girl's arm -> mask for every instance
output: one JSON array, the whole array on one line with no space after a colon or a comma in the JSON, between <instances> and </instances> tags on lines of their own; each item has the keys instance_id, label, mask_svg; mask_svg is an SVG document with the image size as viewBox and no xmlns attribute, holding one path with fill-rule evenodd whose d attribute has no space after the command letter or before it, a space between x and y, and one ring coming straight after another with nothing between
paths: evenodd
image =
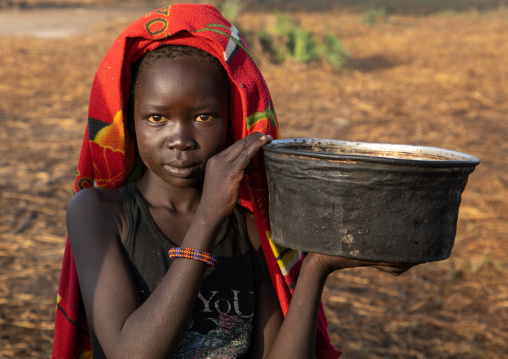
<instances>
[{"instance_id":1,"label":"girl's arm","mask_svg":"<svg viewBox=\"0 0 508 359\"><path fill-rule=\"evenodd\" d=\"M412 265L396 265L384 263L373 263L338 257L327 256L314 253L309 253L305 258L302 265L295 290L285 318L283 318L277 298L260 249L258 249L258 261L264 268L264 280L256 294L255 329L251 358L314 358L318 316L322 292L328 275L337 270L362 266L371 266L394 275L398 275L409 269ZM250 238L255 248L260 248L259 234L253 216L247 216L247 226Z\"/></svg>"},{"instance_id":2,"label":"girl's arm","mask_svg":"<svg viewBox=\"0 0 508 359\"><path fill-rule=\"evenodd\" d=\"M88 320L108 358L162 358L170 356L176 348L188 323L207 265L193 260L175 260L161 282L146 301L141 304L137 288L124 255L121 241L123 205L118 192L95 189L87 189L76 194L68 206L67 221L68 231ZM249 162L262 145L270 141L269 137L256 134L245 138L209 160L200 204L181 246L211 252L220 224L233 211L237 199L240 181Z\"/></svg>"},{"instance_id":3,"label":"girl's arm","mask_svg":"<svg viewBox=\"0 0 508 359\"><path fill-rule=\"evenodd\" d=\"M103 191L95 189L88 189L79 192L71 202L68 209L68 230L77 270L81 290L88 320L108 358L162 358L174 351L186 327L206 269L206 264L193 260L176 260L158 286L142 305L138 294L138 290L125 257L118 230L111 209L105 200ZM209 251L208 243L213 243L218 226L206 221L191 224L183 245Z\"/></svg>"}]
</instances>

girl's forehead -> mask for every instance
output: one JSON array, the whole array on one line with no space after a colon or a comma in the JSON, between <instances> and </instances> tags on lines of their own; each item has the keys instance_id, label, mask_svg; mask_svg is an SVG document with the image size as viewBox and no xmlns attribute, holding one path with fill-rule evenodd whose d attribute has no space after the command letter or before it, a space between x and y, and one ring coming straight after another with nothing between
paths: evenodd
<instances>
[{"instance_id":1,"label":"girl's forehead","mask_svg":"<svg viewBox=\"0 0 508 359\"><path fill-rule=\"evenodd\" d=\"M221 88L224 84L219 75L197 60L190 57L188 58L162 59L154 63L144 71L140 80L142 85L147 86L155 84L163 84L172 81L176 82L182 86L191 81L194 81L196 86L199 86L201 81L202 85L213 83L217 88Z\"/></svg>"},{"instance_id":2,"label":"girl's forehead","mask_svg":"<svg viewBox=\"0 0 508 359\"><path fill-rule=\"evenodd\" d=\"M218 89L225 89L229 92L230 87L229 78L226 71L219 62L220 67L214 66L210 66L210 61L203 61L203 59L196 56L180 56L171 58L157 58L151 61L144 68L138 75L135 81L139 84L149 85L163 78L167 80L187 78L193 78L198 75L209 81L214 81ZM151 82L147 84L146 81Z\"/></svg>"},{"instance_id":3,"label":"girl's forehead","mask_svg":"<svg viewBox=\"0 0 508 359\"><path fill-rule=\"evenodd\" d=\"M179 59L193 60L203 64L212 70L227 76L226 72L221 62L222 57L218 58L214 56L210 53L192 46L182 45L171 45L163 44L155 49L147 52L138 60L134 66L134 72L143 72L145 68L150 66L154 63L160 61Z\"/></svg>"},{"instance_id":4,"label":"girl's forehead","mask_svg":"<svg viewBox=\"0 0 508 359\"><path fill-rule=\"evenodd\" d=\"M135 95L136 108L163 108L176 110L178 106L188 106L194 108L202 107L207 108L225 109L229 107L230 98L229 86L229 82L222 81L220 76L211 71L206 66L193 59L180 58L158 61L144 71L142 75L138 80L139 82Z\"/></svg>"}]
</instances>

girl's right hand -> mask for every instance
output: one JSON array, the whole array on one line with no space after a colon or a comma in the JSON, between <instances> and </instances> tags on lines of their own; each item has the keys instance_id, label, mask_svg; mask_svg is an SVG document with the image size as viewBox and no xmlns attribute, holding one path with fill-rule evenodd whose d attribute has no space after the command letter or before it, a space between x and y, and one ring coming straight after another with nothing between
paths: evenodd
<instances>
[{"instance_id":1,"label":"girl's right hand","mask_svg":"<svg viewBox=\"0 0 508 359\"><path fill-rule=\"evenodd\" d=\"M240 183L245 174L245 170L262 146L271 142L273 137L260 133L254 133L236 142L232 145L208 160L206 169L200 208L207 215L218 216L223 219L230 215L235 208L238 198L240 187Z\"/></svg>"}]
</instances>

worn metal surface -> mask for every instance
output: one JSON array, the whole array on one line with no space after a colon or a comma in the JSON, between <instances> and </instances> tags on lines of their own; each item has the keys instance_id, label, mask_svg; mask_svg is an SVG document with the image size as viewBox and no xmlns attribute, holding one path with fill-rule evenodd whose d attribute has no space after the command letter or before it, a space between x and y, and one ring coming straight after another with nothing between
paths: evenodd
<instances>
[{"instance_id":1,"label":"worn metal surface","mask_svg":"<svg viewBox=\"0 0 508 359\"><path fill-rule=\"evenodd\" d=\"M263 148L269 186L272 238L275 243L300 250L360 259L397 263L416 263L441 260L448 258L453 247L461 195L466 185L468 176L479 162L476 157L452 151L430 147L374 144L314 139L277 140Z\"/></svg>"}]
</instances>

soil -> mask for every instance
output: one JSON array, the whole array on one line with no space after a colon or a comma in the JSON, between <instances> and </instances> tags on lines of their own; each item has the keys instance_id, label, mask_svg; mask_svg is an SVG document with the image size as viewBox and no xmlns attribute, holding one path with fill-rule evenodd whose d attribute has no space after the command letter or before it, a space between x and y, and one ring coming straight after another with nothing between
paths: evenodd
<instances>
[{"instance_id":1,"label":"soil","mask_svg":"<svg viewBox=\"0 0 508 359\"><path fill-rule=\"evenodd\" d=\"M280 1L264 1L262 5L250 3L234 22L247 36L270 88L284 138L304 137L434 146L479 156L481 163L471 175L462 197L455 244L449 260L422 264L399 277L364 268L337 272L328 279L323 298L332 342L345 353L343 358L508 358L508 256L506 249L508 226L508 174L507 170L508 139L508 12L503 1L450 1L445 9L434 1L384 1L388 14L369 25L363 20L374 2L360 1L353 6L344 1L295 2L290 6ZM91 2L84 8L37 6L37 0L20 4L0 10L0 187L0 358L43 358L50 357L57 287L66 234L65 221L66 206L73 193L73 179L87 116L87 103L94 72L111 43L129 22L146 13L145 6L97 7ZM305 27L319 34L330 32L339 37L352 56L348 68L340 71L320 62L273 64L262 52L252 33L275 22L275 7L285 9Z\"/></svg>"}]
</instances>

